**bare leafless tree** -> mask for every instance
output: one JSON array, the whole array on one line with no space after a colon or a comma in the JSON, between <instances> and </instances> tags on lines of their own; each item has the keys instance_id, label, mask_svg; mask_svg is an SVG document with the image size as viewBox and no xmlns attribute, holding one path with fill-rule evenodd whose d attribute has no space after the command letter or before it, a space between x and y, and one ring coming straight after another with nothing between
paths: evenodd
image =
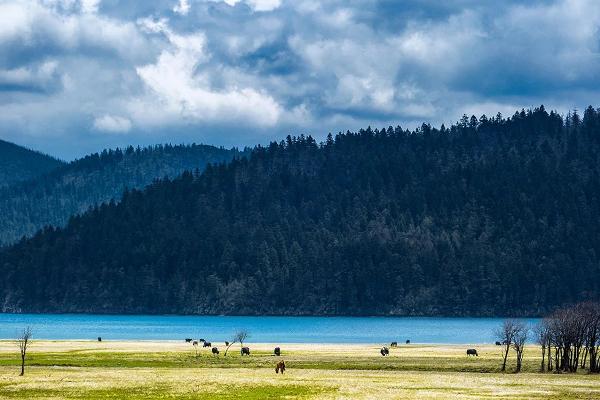
<instances>
[{"instance_id":1,"label":"bare leafless tree","mask_svg":"<svg viewBox=\"0 0 600 400\"><path fill-rule=\"evenodd\" d=\"M548 351L554 350L554 364L555 372L577 372L579 367L584 368L589 364L589 372L600 372L599 363L600 358L598 354L600 349L600 303L584 302L556 310L545 320L548 327L549 343ZM548 370L551 370L550 363Z\"/></svg>"},{"instance_id":2,"label":"bare leafless tree","mask_svg":"<svg viewBox=\"0 0 600 400\"><path fill-rule=\"evenodd\" d=\"M227 356L228 351L233 344L235 343L235 336L234 334L234 338L231 339L231 340L226 347L226 349L224 355L225 356Z\"/></svg>"},{"instance_id":3,"label":"bare leafless tree","mask_svg":"<svg viewBox=\"0 0 600 400\"><path fill-rule=\"evenodd\" d=\"M249 336L249 333L245 330L240 330L235 333L232 338L229 344L226 348L226 350L224 354L224 356L226 356L229 349L234 343L239 342L242 348L243 344Z\"/></svg>"},{"instance_id":4,"label":"bare leafless tree","mask_svg":"<svg viewBox=\"0 0 600 400\"><path fill-rule=\"evenodd\" d=\"M546 354L548 351L548 370L550 367L550 362L551 358L550 349L550 337L551 339L549 323L548 319L544 319L535 326L534 331L535 337L538 344L540 345L542 353L541 365L540 366L540 371L544 373L546 366Z\"/></svg>"},{"instance_id":5,"label":"bare leafless tree","mask_svg":"<svg viewBox=\"0 0 600 400\"><path fill-rule=\"evenodd\" d=\"M501 371L505 371L509 351L514 341L516 334L520 328L521 323L519 321L512 319L508 319L503 321L502 326L498 329L497 329L495 334L504 347L504 351L503 362L502 366Z\"/></svg>"},{"instance_id":6,"label":"bare leafless tree","mask_svg":"<svg viewBox=\"0 0 600 400\"><path fill-rule=\"evenodd\" d=\"M516 353L517 361L516 368L515 372L520 372L522 368L522 364L523 354L528 335L529 329L526 324L522 323L518 323L513 340L513 347Z\"/></svg>"},{"instance_id":7,"label":"bare leafless tree","mask_svg":"<svg viewBox=\"0 0 600 400\"><path fill-rule=\"evenodd\" d=\"M570 372L576 372L580 363L581 355L585 347L585 338L588 327L587 326L590 321L587 314L587 303L579 303L572 307L573 317L571 320L572 328L572 344L573 350L571 353L571 357L569 365Z\"/></svg>"},{"instance_id":8,"label":"bare leafless tree","mask_svg":"<svg viewBox=\"0 0 600 400\"><path fill-rule=\"evenodd\" d=\"M554 349L555 367L557 372L576 372L581 351L584 341L584 324L581 315L581 305L566 307L557 310L550 315L552 340Z\"/></svg>"},{"instance_id":9,"label":"bare leafless tree","mask_svg":"<svg viewBox=\"0 0 600 400\"><path fill-rule=\"evenodd\" d=\"M17 340L17 344L19 348L20 352L21 360L21 369L20 376L23 376L25 372L25 367L26 355L28 347L31 341L32 335L32 327L28 326L21 331L18 335Z\"/></svg>"},{"instance_id":10,"label":"bare leafless tree","mask_svg":"<svg viewBox=\"0 0 600 400\"><path fill-rule=\"evenodd\" d=\"M249 336L249 333L245 330L241 330L237 332L235 336L236 341L239 342L241 347L243 347L243 345L246 340Z\"/></svg>"},{"instance_id":11,"label":"bare leafless tree","mask_svg":"<svg viewBox=\"0 0 600 400\"><path fill-rule=\"evenodd\" d=\"M587 360L589 359L589 371L592 373L596 373L600 372L600 357L599 353L600 347L600 303L588 302L581 304L581 318L583 319L584 331L583 346L584 344L584 355L580 366L585 369Z\"/></svg>"}]
</instances>

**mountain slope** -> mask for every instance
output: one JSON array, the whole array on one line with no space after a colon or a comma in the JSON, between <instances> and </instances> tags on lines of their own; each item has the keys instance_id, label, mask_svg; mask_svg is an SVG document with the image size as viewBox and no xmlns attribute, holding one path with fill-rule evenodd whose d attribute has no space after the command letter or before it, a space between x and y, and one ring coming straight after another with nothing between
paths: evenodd
<instances>
[{"instance_id":1,"label":"mountain slope","mask_svg":"<svg viewBox=\"0 0 600 400\"><path fill-rule=\"evenodd\" d=\"M125 188L143 188L157 178L177 176L186 170L202 169L209 163L219 163L231 160L237 151L203 145L177 146L166 145L137 149L131 147L123 151L117 149L91 155L63 166L39 178L0 190L0 213L3 217L0 221L0 243L12 243L24 235L29 236L46 225L63 226L71 215L83 212L92 206L121 197Z\"/></svg>"},{"instance_id":2,"label":"mountain slope","mask_svg":"<svg viewBox=\"0 0 600 400\"><path fill-rule=\"evenodd\" d=\"M56 159L41 153L34 151L28 149L6 141L0 140L0 189L14 183L31 179L49 172L55 168L64 165L62 161Z\"/></svg>"},{"instance_id":3,"label":"mountain slope","mask_svg":"<svg viewBox=\"0 0 600 400\"><path fill-rule=\"evenodd\" d=\"M465 118L450 129L434 129L425 124L414 133L399 128L341 134L319 146L310 138L302 137L255 150L250 157L207 169L202 175L187 173L176 179L157 182L145 190L128 192L119 204L104 205L72 220L65 229L49 229L0 253L0 302L5 310L79 312L283 314L535 315L563 303L600 296L600 115L592 108L587 109L583 121L576 114L566 120L541 108L507 118Z\"/></svg>"}]
</instances>

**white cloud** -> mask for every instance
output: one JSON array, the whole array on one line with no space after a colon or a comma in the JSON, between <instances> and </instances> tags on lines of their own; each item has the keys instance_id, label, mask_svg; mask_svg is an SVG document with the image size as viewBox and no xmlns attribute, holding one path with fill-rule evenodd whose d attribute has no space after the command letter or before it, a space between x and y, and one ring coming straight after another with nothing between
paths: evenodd
<instances>
[{"instance_id":1,"label":"white cloud","mask_svg":"<svg viewBox=\"0 0 600 400\"><path fill-rule=\"evenodd\" d=\"M446 3L339 0L152 0L123 2L92 0L0 0L0 133L40 139L62 137L64 143L89 141L89 147L125 142L136 135L154 140L202 140L218 144L249 145L289 133L315 133L393 124L416 126L425 120L434 124L456 121L464 112L494 114L496 110L510 115L517 108L540 105L561 110L597 104L600 92L600 11L595 0L516 1L488 2L472 7L472 0L450 0ZM86 135L86 129L103 130L102 125L130 135ZM73 146L65 146L64 156Z\"/></svg>"},{"instance_id":2,"label":"white cloud","mask_svg":"<svg viewBox=\"0 0 600 400\"><path fill-rule=\"evenodd\" d=\"M179 2L174 6L173 11L176 13L184 16L188 14L191 7L190 4L188 0L179 0Z\"/></svg>"},{"instance_id":3,"label":"white cloud","mask_svg":"<svg viewBox=\"0 0 600 400\"><path fill-rule=\"evenodd\" d=\"M126 133L130 131L132 127L132 124L130 120L126 118L118 116L106 114L100 117L95 118L93 124L94 128L98 130L103 131L110 133Z\"/></svg>"},{"instance_id":4,"label":"white cloud","mask_svg":"<svg viewBox=\"0 0 600 400\"><path fill-rule=\"evenodd\" d=\"M47 7L56 9L57 10L63 10L71 12L80 11L84 13L95 13L98 11L101 0L38 0L39 3Z\"/></svg>"},{"instance_id":5,"label":"white cloud","mask_svg":"<svg viewBox=\"0 0 600 400\"><path fill-rule=\"evenodd\" d=\"M81 0L81 8L82 12L87 13L94 13L98 12L99 7L101 0Z\"/></svg>"},{"instance_id":6,"label":"white cloud","mask_svg":"<svg viewBox=\"0 0 600 400\"><path fill-rule=\"evenodd\" d=\"M176 34L168 26L166 21L143 20L139 22L146 29L156 32L162 32L168 39L170 47L162 51L155 63L142 66L136 68L138 75L149 90L145 98L132 100L129 107L134 117L142 123L153 123L166 121L190 120L216 122L238 120L269 126L276 124L282 111L278 103L264 91L249 87L240 87L230 82L222 89L213 89L211 81L211 76L207 73L203 73L203 68L209 69L207 62L210 58L206 51L206 36L200 32L183 35Z\"/></svg>"},{"instance_id":7,"label":"white cloud","mask_svg":"<svg viewBox=\"0 0 600 400\"><path fill-rule=\"evenodd\" d=\"M234 6L237 4L242 2L245 3L255 11L262 12L266 12L275 10L281 6L281 0L210 0L208 1L218 2L222 1L223 2L230 6Z\"/></svg>"},{"instance_id":8,"label":"white cloud","mask_svg":"<svg viewBox=\"0 0 600 400\"><path fill-rule=\"evenodd\" d=\"M13 69L0 70L0 86L11 88L15 90L34 91L40 91L48 89L52 86L60 82L60 77L57 71L58 62L54 61L47 61L35 67L21 67Z\"/></svg>"},{"instance_id":9,"label":"white cloud","mask_svg":"<svg viewBox=\"0 0 600 400\"><path fill-rule=\"evenodd\" d=\"M26 49L32 49L38 51L38 57L48 52L74 53L91 49L108 51L125 59L147 59L150 45L140 33L133 22L117 20L105 17L95 13L99 2L87 0L82 3L82 13L72 12L64 13L54 7L45 6L39 2L28 2L20 1L0 3L0 53L12 53L12 57L16 57Z\"/></svg>"},{"instance_id":10,"label":"white cloud","mask_svg":"<svg viewBox=\"0 0 600 400\"><path fill-rule=\"evenodd\" d=\"M281 0L246 0L249 5L256 11L271 11L280 7L281 3Z\"/></svg>"}]
</instances>

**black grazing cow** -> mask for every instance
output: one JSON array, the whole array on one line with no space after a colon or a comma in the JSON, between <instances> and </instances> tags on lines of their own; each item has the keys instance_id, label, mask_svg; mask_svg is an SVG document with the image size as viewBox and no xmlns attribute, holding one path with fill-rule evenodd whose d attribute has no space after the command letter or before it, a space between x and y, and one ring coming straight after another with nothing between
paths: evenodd
<instances>
[{"instance_id":1,"label":"black grazing cow","mask_svg":"<svg viewBox=\"0 0 600 400\"><path fill-rule=\"evenodd\" d=\"M242 356L247 355L249 356L250 355L250 351L249 347L242 347L241 350L241 354Z\"/></svg>"},{"instance_id":2,"label":"black grazing cow","mask_svg":"<svg viewBox=\"0 0 600 400\"><path fill-rule=\"evenodd\" d=\"M410 340L406 340L406 344L410 344L412 342Z\"/></svg>"},{"instance_id":3,"label":"black grazing cow","mask_svg":"<svg viewBox=\"0 0 600 400\"><path fill-rule=\"evenodd\" d=\"M398 345L398 343L396 342L391 342L390 347L397 347Z\"/></svg>"},{"instance_id":4,"label":"black grazing cow","mask_svg":"<svg viewBox=\"0 0 600 400\"><path fill-rule=\"evenodd\" d=\"M281 351L280 347L275 347L274 351L274 355L276 356L280 356L281 355Z\"/></svg>"},{"instance_id":5,"label":"black grazing cow","mask_svg":"<svg viewBox=\"0 0 600 400\"><path fill-rule=\"evenodd\" d=\"M225 346L229 346L229 342L227 341L225 341Z\"/></svg>"},{"instance_id":6,"label":"black grazing cow","mask_svg":"<svg viewBox=\"0 0 600 400\"><path fill-rule=\"evenodd\" d=\"M466 353L468 356L475 355L473 356L478 356L477 350L475 349L467 349Z\"/></svg>"},{"instance_id":7,"label":"black grazing cow","mask_svg":"<svg viewBox=\"0 0 600 400\"><path fill-rule=\"evenodd\" d=\"M192 345L194 346L198 346L199 342L197 341L193 341Z\"/></svg>"},{"instance_id":8,"label":"black grazing cow","mask_svg":"<svg viewBox=\"0 0 600 400\"><path fill-rule=\"evenodd\" d=\"M199 342L205 342L205 339L201 338L200 340L199 338Z\"/></svg>"},{"instance_id":9,"label":"black grazing cow","mask_svg":"<svg viewBox=\"0 0 600 400\"><path fill-rule=\"evenodd\" d=\"M382 347L380 351L380 352L382 356L386 356L389 355L389 349L386 347Z\"/></svg>"},{"instance_id":10,"label":"black grazing cow","mask_svg":"<svg viewBox=\"0 0 600 400\"><path fill-rule=\"evenodd\" d=\"M218 355L219 353L219 351L217 347L212 347L212 354L214 355Z\"/></svg>"},{"instance_id":11,"label":"black grazing cow","mask_svg":"<svg viewBox=\"0 0 600 400\"><path fill-rule=\"evenodd\" d=\"M190 343L194 340L191 338L186 338L185 341L186 343Z\"/></svg>"},{"instance_id":12,"label":"black grazing cow","mask_svg":"<svg viewBox=\"0 0 600 400\"><path fill-rule=\"evenodd\" d=\"M208 342L204 341L203 347L210 347L212 346L211 342Z\"/></svg>"},{"instance_id":13,"label":"black grazing cow","mask_svg":"<svg viewBox=\"0 0 600 400\"><path fill-rule=\"evenodd\" d=\"M275 369L276 373L279 373L280 370L282 375L283 373L284 375L285 367L285 363L282 359L282 361L278 362Z\"/></svg>"},{"instance_id":14,"label":"black grazing cow","mask_svg":"<svg viewBox=\"0 0 600 400\"><path fill-rule=\"evenodd\" d=\"M101 336L100 338L99 336L97 339L98 342L101 342L102 340Z\"/></svg>"},{"instance_id":15,"label":"black grazing cow","mask_svg":"<svg viewBox=\"0 0 600 400\"><path fill-rule=\"evenodd\" d=\"M503 344L499 341L496 341L495 344L496 346L500 346Z\"/></svg>"}]
</instances>

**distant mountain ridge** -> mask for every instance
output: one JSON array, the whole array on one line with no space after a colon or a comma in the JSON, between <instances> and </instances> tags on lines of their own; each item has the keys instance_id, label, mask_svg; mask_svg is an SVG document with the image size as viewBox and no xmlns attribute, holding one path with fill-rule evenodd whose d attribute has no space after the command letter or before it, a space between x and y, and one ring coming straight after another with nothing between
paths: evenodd
<instances>
[{"instance_id":1,"label":"distant mountain ridge","mask_svg":"<svg viewBox=\"0 0 600 400\"><path fill-rule=\"evenodd\" d=\"M0 139L0 188L6 187L10 185L37 177L47 173L60 166L64 165L64 162L48 155L35 151L26 148Z\"/></svg>"},{"instance_id":2,"label":"distant mountain ridge","mask_svg":"<svg viewBox=\"0 0 600 400\"><path fill-rule=\"evenodd\" d=\"M73 218L64 229L51 228L0 252L0 309L39 312L247 314L511 316L539 315L561 304L600 299L600 110L589 107L581 119L577 113L563 117L542 107L517 113L511 117L464 117L450 128L425 125L413 131L390 127L329 136L323 144L303 136L257 148L248 156L208 168L202 173L187 172L177 178L158 181L144 189L127 191L120 202L103 205Z\"/></svg>"},{"instance_id":3,"label":"distant mountain ridge","mask_svg":"<svg viewBox=\"0 0 600 400\"><path fill-rule=\"evenodd\" d=\"M125 189L140 189L160 178L175 177L187 170L203 170L208 163L220 163L229 161L239 152L234 149L217 148L213 146L191 144L193 145L161 145L135 149L131 147L126 149L106 150L59 166L45 175L1 189L0 196L0 243L9 244L25 236L30 236L46 225L63 226L72 215L84 212L89 208L111 200L119 200Z\"/></svg>"}]
</instances>

